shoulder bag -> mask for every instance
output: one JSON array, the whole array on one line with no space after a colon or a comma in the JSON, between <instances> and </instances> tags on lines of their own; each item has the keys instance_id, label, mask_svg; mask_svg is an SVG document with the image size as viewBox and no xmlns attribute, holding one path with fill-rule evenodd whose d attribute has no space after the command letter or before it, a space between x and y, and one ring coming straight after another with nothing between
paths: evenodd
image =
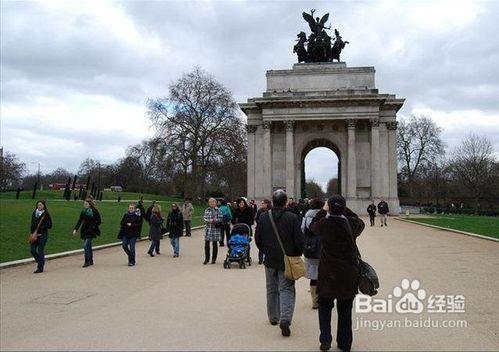
<instances>
[{"instance_id":1,"label":"shoulder bag","mask_svg":"<svg viewBox=\"0 0 499 352\"><path fill-rule=\"evenodd\" d=\"M269 218L273 228L276 237L278 241L284 256L285 270L284 275L287 279L292 280L297 280L305 275L305 266L301 256L290 256L286 255L283 244L278 231L277 227L273 218L273 215L271 210L268 211Z\"/></svg>"},{"instance_id":2,"label":"shoulder bag","mask_svg":"<svg viewBox=\"0 0 499 352\"><path fill-rule=\"evenodd\" d=\"M371 265L366 262L362 260L359 249L356 244L350 222L346 218L347 225L350 231L350 236L354 247L357 252L358 260L359 273L358 284L358 288L361 293L366 295L373 296L377 294L380 286L378 276L375 270Z\"/></svg>"},{"instance_id":3,"label":"shoulder bag","mask_svg":"<svg viewBox=\"0 0 499 352\"><path fill-rule=\"evenodd\" d=\"M38 238L38 231L41 224L45 217L45 214L43 214L40 219L36 228L35 231L28 236L28 243L30 244L35 244Z\"/></svg>"}]
</instances>

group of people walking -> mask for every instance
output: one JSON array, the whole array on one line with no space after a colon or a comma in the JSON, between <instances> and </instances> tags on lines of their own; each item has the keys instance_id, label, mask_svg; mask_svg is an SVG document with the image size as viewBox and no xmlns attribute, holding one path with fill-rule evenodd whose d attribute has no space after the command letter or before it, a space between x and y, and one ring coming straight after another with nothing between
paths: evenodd
<instances>
[{"instance_id":1,"label":"group of people walking","mask_svg":"<svg viewBox=\"0 0 499 352\"><path fill-rule=\"evenodd\" d=\"M121 219L117 237L121 241L123 249L128 258L128 266L136 266L136 243L141 237L143 222L149 223L149 239L151 243L147 252L151 257L160 254L160 242L166 233L169 236L174 258L180 257L180 238L186 228L186 236L191 236L191 222L194 208L190 200L186 199L181 209L177 203L173 203L165 220L162 216L160 205L154 201L146 211L141 201L129 204L128 209ZM102 222L100 213L97 209L94 202L90 197L83 201L83 206L73 231L73 236L80 232L80 237L83 241L84 259L83 268L94 265L93 250L93 242L101 233L100 226ZM48 230L52 228L52 220L45 201L41 200L36 203L36 207L32 214L30 230L35 239L30 244L30 251L37 264L37 268L33 273L38 274L44 272L45 260L45 249L48 239Z\"/></svg>"},{"instance_id":2,"label":"group of people walking","mask_svg":"<svg viewBox=\"0 0 499 352\"><path fill-rule=\"evenodd\" d=\"M376 212L378 212L380 216L380 223L381 227L385 226L386 228L387 224L387 219L389 211L388 203L382 199L381 199L377 206L375 204L373 199L367 208L367 211L369 215L370 222L370 226L375 226L375 222Z\"/></svg>"},{"instance_id":3,"label":"group of people walking","mask_svg":"<svg viewBox=\"0 0 499 352\"><path fill-rule=\"evenodd\" d=\"M353 341L351 316L354 297L358 291L359 265L360 254L356 244L356 239L364 229L364 222L346 206L345 199L339 195L331 197L326 201L318 198L294 202L282 189L273 193L272 201L265 198L258 209L254 201L249 202L244 198L239 198L235 203L210 198L203 215L205 225L204 238L205 257L203 264L216 264L219 245L223 246L230 241L232 224L245 223L249 228L252 237L252 226L256 224L254 238L259 251L259 264L265 264L267 314L270 325L279 325L282 336L290 336L296 298L295 281L285 275L285 258L305 256L306 277L310 280L311 307L318 310L321 351L330 350L332 341L331 326L332 310L336 304L338 319L336 342L341 351L349 351ZM144 219L149 224L149 238L151 243L147 252L151 257L160 254L160 240L168 232L175 259L180 255L180 238L186 229L186 236L191 236L191 221L194 208L188 199L182 206L173 203L165 221L161 213L161 206L153 202L146 211L141 202L130 204L120 223L118 237L127 256L129 267L136 264L135 242L140 238ZM93 265L92 241L100 234L101 216L91 198L86 200L73 231L74 236L79 230L84 250L84 268ZM37 240L31 244L31 252L37 263L36 273L43 272L45 262L44 251L52 221L45 202L39 200L32 214L31 231L37 233ZM376 209L382 216L382 225L386 226L387 203L382 200L377 207L373 203L368 206L372 227Z\"/></svg>"},{"instance_id":4,"label":"group of people walking","mask_svg":"<svg viewBox=\"0 0 499 352\"><path fill-rule=\"evenodd\" d=\"M331 197L326 201L317 198L309 201L303 217L291 206L285 192L279 189L273 194L271 211L263 211L258 219L255 231L255 242L264 255L266 281L267 309L268 320L271 325L279 325L282 336L290 336L296 297L295 281L285 275L285 257L296 257L304 255L306 266L306 276L310 281L310 290L313 309L318 309L318 316L320 331L320 349L326 351L330 349L332 341L331 324L332 310L336 304L338 319L336 342L339 349L349 352L353 340L351 315L354 297L358 291L359 265L359 252L355 242L364 228L364 223L360 218L346 207L345 199L339 195Z\"/></svg>"}]
</instances>

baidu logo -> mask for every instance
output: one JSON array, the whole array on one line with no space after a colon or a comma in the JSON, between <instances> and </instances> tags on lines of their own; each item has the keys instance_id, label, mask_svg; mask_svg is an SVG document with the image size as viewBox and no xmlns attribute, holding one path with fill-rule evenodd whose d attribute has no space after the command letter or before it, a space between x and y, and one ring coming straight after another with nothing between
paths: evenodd
<instances>
[{"instance_id":1,"label":"baidu logo","mask_svg":"<svg viewBox=\"0 0 499 352\"><path fill-rule=\"evenodd\" d=\"M425 307L424 301L423 301L426 297L426 291L420 287L420 283L418 280L414 280L410 283L408 279L403 279L400 286L396 286L393 290L393 296L399 299L398 300L395 306L395 311L399 313L413 313L418 314L423 312Z\"/></svg>"},{"instance_id":2,"label":"baidu logo","mask_svg":"<svg viewBox=\"0 0 499 352\"><path fill-rule=\"evenodd\" d=\"M355 299L355 311L358 313L390 313L395 312L401 314L419 314L424 312L433 313L455 313L464 312L464 307L465 299L463 295L428 295L426 290L422 288L419 280L415 280L403 279L399 285L393 288L392 293L388 295L386 299L382 298L375 298L364 295L357 295Z\"/></svg>"}]
</instances>

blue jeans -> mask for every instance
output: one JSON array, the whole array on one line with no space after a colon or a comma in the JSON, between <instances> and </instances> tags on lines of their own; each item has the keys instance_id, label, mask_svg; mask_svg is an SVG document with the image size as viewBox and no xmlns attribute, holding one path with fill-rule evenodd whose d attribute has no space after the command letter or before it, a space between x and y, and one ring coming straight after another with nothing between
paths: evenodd
<instances>
[{"instance_id":1,"label":"blue jeans","mask_svg":"<svg viewBox=\"0 0 499 352\"><path fill-rule=\"evenodd\" d=\"M128 238L125 235L122 239L122 246L125 252L128 256L128 260L130 264L131 263L135 264L135 246L137 238L136 237Z\"/></svg>"},{"instance_id":2,"label":"blue jeans","mask_svg":"<svg viewBox=\"0 0 499 352\"><path fill-rule=\"evenodd\" d=\"M92 241L94 239L90 238L86 238L83 243L84 253L85 262L89 262L93 261Z\"/></svg>"},{"instance_id":3,"label":"blue jeans","mask_svg":"<svg viewBox=\"0 0 499 352\"><path fill-rule=\"evenodd\" d=\"M172 246L174 251L174 255L179 255L179 237L171 237L170 240L170 242Z\"/></svg>"},{"instance_id":4,"label":"blue jeans","mask_svg":"<svg viewBox=\"0 0 499 352\"><path fill-rule=\"evenodd\" d=\"M149 249L148 252L149 253L153 253L154 250L158 255L160 252L160 240L151 240L151 244Z\"/></svg>"},{"instance_id":5,"label":"blue jeans","mask_svg":"<svg viewBox=\"0 0 499 352\"><path fill-rule=\"evenodd\" d=\"M286 322L291 324L295 305L295 281L284 278L284 271L279 271L265 266L267 299L267 311L269 322Z\"/></svg>"},{"instance_id":6,"label":"blue jeans","mask_svg":"<svg viewBox=\"0 0 499 352\"><path fill-rule=\"evenodd\" d=\"M37 263L37 265L38 269L43 270L45 262L45 258L44 249L46 245L48 238L48 234L46 234L38 236L37 241L33 244L30 245L30 250L32 255Z\"/></svg>"}]
</instances>

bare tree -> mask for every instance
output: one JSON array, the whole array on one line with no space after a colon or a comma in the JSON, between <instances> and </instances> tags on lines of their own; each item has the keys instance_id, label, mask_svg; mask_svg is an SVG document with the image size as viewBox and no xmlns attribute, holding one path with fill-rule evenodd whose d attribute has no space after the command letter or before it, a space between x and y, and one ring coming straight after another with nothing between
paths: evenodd
<instances>
[{"instance_id":1,"label":"bare tree","mask_svg":"<svg viewBox=\"0 0 499 352\"><path fill-rule=\"evenodd\" d=\"M456 180L469 191L471 195L475 200L475 210L478 210L480 200L490 189L493 184L498 181L497 169L497 163L494 159L493 154L494 152L491 141L485 137L470 133L453 152L450 164L452 172Z\"/></svg>"},{"instance_id":2,"label":"bare tree","mask_svg":"<svg viewBox=\"0 0 499 352\"><path fill-rule=\"evenodd\" d=\"M316 181L312 180L308 180L305 185L306 195L308 197L318 197L323 198L326 196L325 195L321 187Z\"/></svg>"},{"instance_id":3,"label":"bare tree","mask_svg":"<svg viewBox=\"0 0 499 352\"><path fill-rule=\"evenodd\" d=\"M334 177L329 180L327 184L327 195L330 196L337 194L340 194L338 178L336 177Z\"/></svg>"},{"instance_id":4,"label":"bare tree","mask_svg":"<svg viewBox=\"0 0 499 352\"><path fill-rule=\"evenodd\" d=\"M184 74L181 78L170 85L168 97L149 100L148 105L148 114L157 129L157 137L162 139L168 147L167 153L183 171L185 190L196 195L204 195L206 189L207 175L210 170L210 165L214 164L220 156L219 152L225 147L224 143L226 136L235 135L241 138L245 138L245 133L240 134L240 128L234 128L243 124L231 92L207 73L199 68L195 68L192 72Z\"/></svg>"},{"instance_id":5,"label":"bare tree","mask_svg":"<svg viewBox=\"0 0 499 352\"><path fill-rule=\"evenodd\" d=\"M409 188L409 196L413 197L413 191L415 180L423 164L431 163L431 162L444 154L445 150L444 144L441 138L441 128L437 126L429 116L420 116L412 115L409 120L401 120L397 129L397 152L398 158L401 163L401 174L407 180Z\"/></svg>"},{"instance_id":6,"label":"bare tree","mask_svg":"<svg viewBox=\"0 0 499 352\"><path fill-rule=\"evenodd\" d=\"M9 152L5 152L5 156L2 147L0 155L0 189L4 191L10 188L18 187L21 177L25 171L25 164L18 159L16 155Z\"/></svg>"}]
</instances>

